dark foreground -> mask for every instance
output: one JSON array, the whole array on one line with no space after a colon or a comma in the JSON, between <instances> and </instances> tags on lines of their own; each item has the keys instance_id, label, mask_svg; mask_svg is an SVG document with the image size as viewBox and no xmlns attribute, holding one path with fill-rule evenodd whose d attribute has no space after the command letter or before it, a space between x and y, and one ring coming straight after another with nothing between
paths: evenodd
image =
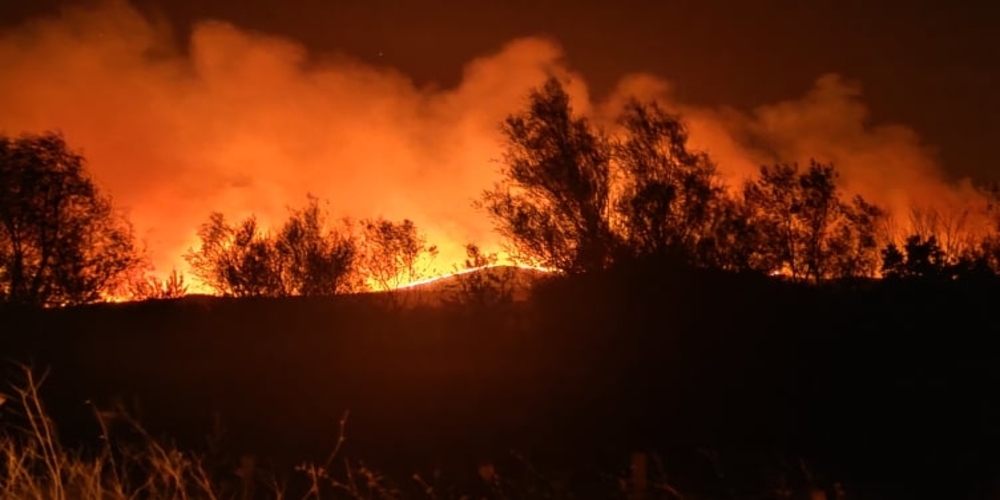
<instances>
[{"instance_id":1,"label":"dark foreground","mask_svg":"<svg viewBox=\"0 0 1000 500\"><path fill-rule=\"evenodd\" d=\"M148 428L177 438L182 445L203 449L216 421L224 423L223 453L269 457L288 467L308 459L321 461L332 448L343 412L350 409L343 455L364 459L406 487L413 472L429 478L437 468L472 487L480 464L523 468L524 462L585 492L615 487L614 480L637 450L662 456L667 480L691 498L751 498L787 478L791 483L829 489L842 482L850 498L995 498L1000 471L1000 361L993 337L1000 334L996 283L887 283L811 288L759 278L673 269L645 270L555 281L539 287L529 301L492 309L445 306L402 308L372 295L331 299L233 300L196 298L40 312L3 310L3 355L52 369L42 393L67 440L86 440L95 435L86 399L105 405L122 400Z\"/></svg>"}]
</instances>

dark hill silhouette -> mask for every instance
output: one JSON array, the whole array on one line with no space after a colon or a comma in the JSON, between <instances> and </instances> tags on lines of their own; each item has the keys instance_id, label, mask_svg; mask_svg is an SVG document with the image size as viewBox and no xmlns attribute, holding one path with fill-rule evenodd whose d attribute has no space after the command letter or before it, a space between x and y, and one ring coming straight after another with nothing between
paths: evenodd
<instances>
[{"instance_id":1,"label":"dark hill silhouette","mask_svg":"<svg viewBox=\"0 0 1000 500\"><path fill-rule=\"evenodd\" d=\"M891 498L942 493L949 498L976 498L1000 472L995 451L1000 443L1000 368L993 339L1000 326L995 310L998 285L994 282L832 284L815 288L768 278L676 267L647 266L541 281L528 300L466 314L456 306L389 308L373 294L330 298L230 299L201 297L43 311L2 311L3 349L11 357L53 367L45 394L69 436L87 435L85 398L101 402L137 396L142 421L198 447L217 412L229 428L230 452L250 451L290 461L324 456L343 410L350 409L347 454L366 457L405 479L415 468L451 457L459 466L520 449L542 466L606 467L632 450L662 451L686 488L699 489L698 473L682 474L699 447L760 464L764 457L806 457L822 471L856 489Z\"/></svg>"},{"instance_id":2,"label":"dark hill silhouette","mask_svg":"<svg viewBox=\"0 0 1000 500\"><path fill-rule=\"evenodd\" d=\"M436 303L447 302L447 299L460 300L463 293L475 293L467 290L482 287L503 287L509 290L514 300L524 300L528 298L532 287L540 280L554 277L553 273L534 268L508 265L496 265L462 270L422 280L399 289L402 293L413 292L423 295L428 299Z\"/></svg>"}]
</instances>

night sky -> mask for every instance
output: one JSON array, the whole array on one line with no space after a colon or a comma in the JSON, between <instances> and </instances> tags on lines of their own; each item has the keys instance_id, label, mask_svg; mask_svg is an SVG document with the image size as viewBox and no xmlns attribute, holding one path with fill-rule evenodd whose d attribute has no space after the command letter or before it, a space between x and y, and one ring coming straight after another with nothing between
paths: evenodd
<instances>
[{"instance_id":1,"label":"night sky","mask_svg":"<svg viewBox=\"0 0 1000 500\"><path fill-rule=\"evenodd\" d=\"M340 52L402 70L420 84L454 85L465 62L521 35L550 35L565 47L570 65L584 74L596 95L608 90L621 75L638 70L658 74L675 82L677 95L692 103L748 108L806 91L818 75L833 71L861 83L873 120L899 122L913 127L929 143L939 147L943 167L952 175L1000 179L1000 170L991 156L993 145L1000 142L1000 94L1000 53L995 28L1000 11L986 2L961 6L956 2L930 4L898 1L869 2L857 1L766 2L652 1L589 2L569 0L391 1L298 0L294 2L274 0L140 0L139 7L166 16L182 38L193 20L211 18L226 20L246 28L295 39L320 52ZM56 11L57 0L0 3L1 24L13 25L39 13Z\"/></svg>"}]
</instances>

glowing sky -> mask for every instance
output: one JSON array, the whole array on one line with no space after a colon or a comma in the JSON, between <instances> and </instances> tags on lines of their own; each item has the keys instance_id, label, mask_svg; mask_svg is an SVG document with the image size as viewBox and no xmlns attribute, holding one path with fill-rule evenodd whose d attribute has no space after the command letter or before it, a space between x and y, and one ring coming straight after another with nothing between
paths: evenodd
<instances>
[{"instance_id":1,"label":"glowing sky","mask_svg":"<svg viewBox=\"0 0 1000 500\"><path fill-rule=\"evenodd\" d=\"M946 170L961 175L987 175L1000 179L1000 169L985 159L1000 138L1000 93L1000 68L995 7L988 2L933 2L844 0L737 2L725 0L633 0L609 1L545 0L419 0L168 0L138 0L135 4L168 20L182 41L195 21L210 18L228 21L245 28L295 39L313 50L343 52L362 59L398 68L421 85L433 82L449 87L458 83L464 63L514 38L533 35L552 35L564 46L570 63L585 75L596 96L611 90L621 75L643 70L675 81L680 98L703 105L732 105L746 109L803 93L821 73L835 72L862 82L874 119L903 123L913 127L940 148ZM0 25L14 25L41 12L55 12L60 0L33 0L29 2L0 2Z\"/></svg>"},{"instance_id":2,"label":"glowing sky","mask_svg":"<svg viewBox=\"0 0 1000 500\"><path fill-rule=\"evenodd\" d=\"M496 245L487 221L469 203L495 179L499 120L522 106L528 90L552 71L570 78L576 108L599 121L612 115L625 94L656 99L688 119L694 147L708 150L734 181L772 161L835 161L847 188L895 210L917 203L961 203L969 190L951 181L961 177L1000 178L988 153L1000 140L995 117L1000 114L996 60L988 58L987 15L971 11L921 12L919 8L865 10L860 3L770 3L771 9L706 2L472 2L302 1L298 2L181 0L166 3L86 2L87 8L60 9L52 2L0 6L0 133L58 129L85 154L97 179L131 215L161 271L179 264L180 254L193 243L194 229L215 209L237 218L252 212L267 222L282 218L288 205L302 205L308 192L328 200L334 216L413 218L441 248L444 261L457 259L465 242Z\"/></svg>"}]
</instances>

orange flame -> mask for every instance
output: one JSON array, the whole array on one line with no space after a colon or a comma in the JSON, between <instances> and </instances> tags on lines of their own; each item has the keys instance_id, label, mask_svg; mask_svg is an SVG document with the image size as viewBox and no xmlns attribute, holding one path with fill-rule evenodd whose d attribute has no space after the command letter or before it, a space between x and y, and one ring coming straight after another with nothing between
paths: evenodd
<instances>
[{"instance_id":1,"label":"orange flame","mask_svg":"<svg viewBox=\"0 0 1000 500\"><path fill-rule=\"evenodd\" d=\"M395 289L406 289L434 283L443 280L492 268L505 267L512 267L517 269L534 271L547 274L559 272L555 269L537 266L514 264L489 264L481 266L470 268L438 275L428 278L411 282L399 286Z\"/></svg>"},{"instance_id":2,"label":"orange flame","mask_svg":"<svg viewBox=\"0 0 1000 500\"><path fill-rule=\"evenodd\" d=\"M526 94L551 74L567 77L575 110L609 126L627 96L656 100L688 121L691 146L709 152L734 186L764 163L817 160L836 163L848 194L859 193L893 211L902 222L911 204L929 201L946 211L960 210L977 199L968 185L944 182L932 152L915 131L899 124L870 124L860 85L834 75L822 75L804 95L746 110L692 105L679 100L666 79L647 74L627 75L604 101L591 100L584 77L568 68L561 48L549 38L517 39L465 65L460 83L452 88L420 87L393 69L310 53L295 41L257 34L223 22L198 22L181 48L168 32L123 1L96 6L67 8L57 15L0 31L0 134L59 129L85 155L97 181L128 211L162 278L172 269L187 270L182 254L196 244L195 230L215 210L237 220L253 212L266 227L284 219L286 206L299 206L308 192L328 201L335 216L409 218L440 248L439 262L447 269L463 261L465 242L475 242L487 253L501 246L485 217L469 205L497 179L492 162L500 157L498 125L507 114L523 109ZM206 291L195 282L190 293Z\"/></svg>"}]
</instances>

